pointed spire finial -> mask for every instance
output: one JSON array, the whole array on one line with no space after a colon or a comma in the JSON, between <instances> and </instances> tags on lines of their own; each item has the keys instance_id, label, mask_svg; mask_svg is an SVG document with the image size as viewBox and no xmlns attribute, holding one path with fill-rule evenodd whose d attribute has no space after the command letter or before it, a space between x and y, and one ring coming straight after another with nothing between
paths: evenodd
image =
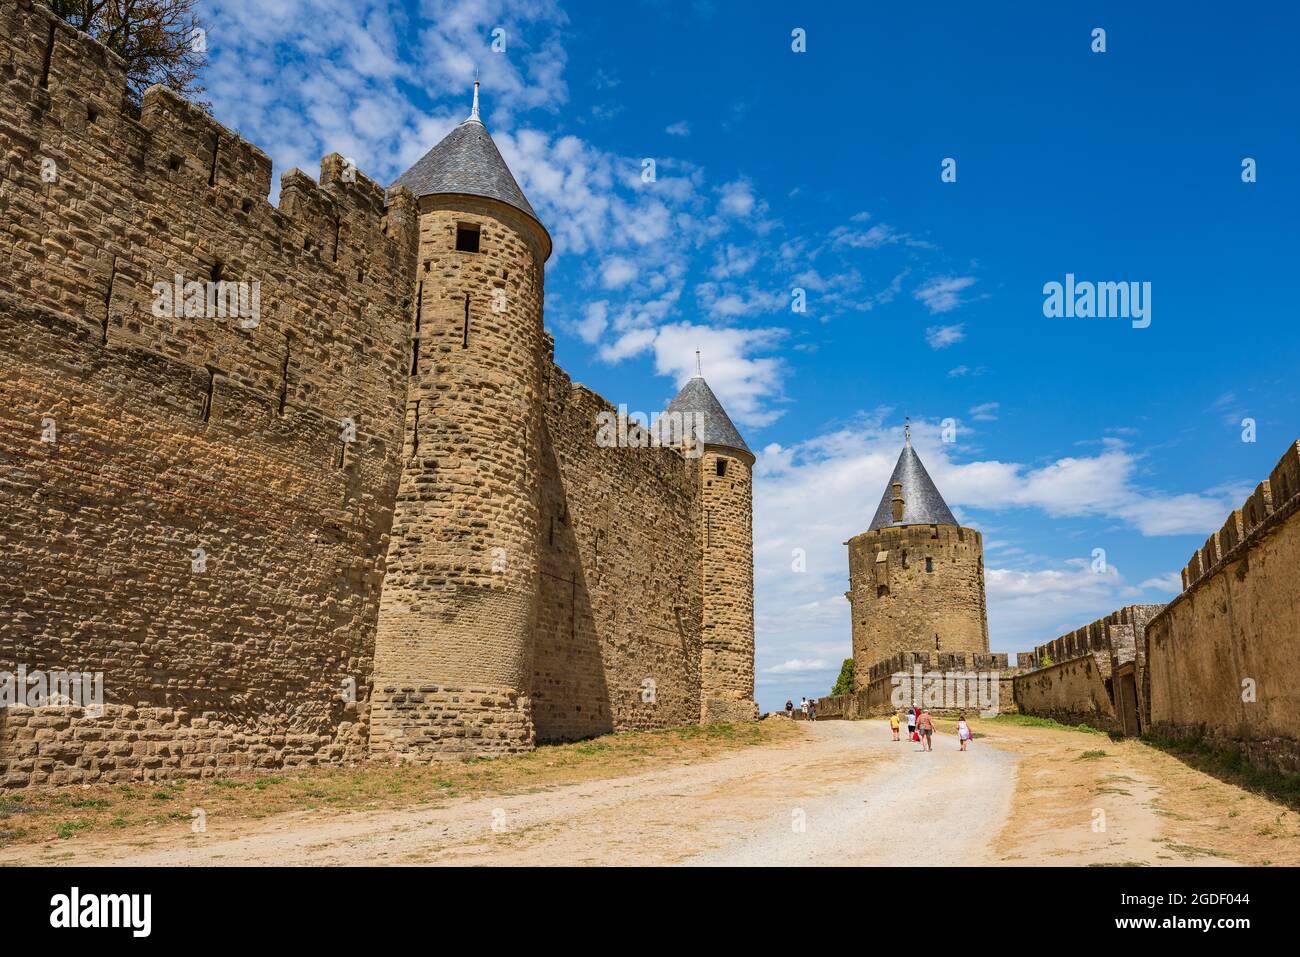
<instances>
[{"instance_id":1,"label":"pointed spire finial","mask_svg":"<svg viewBox=\"0 0 1300 957\"><path fill-rule=\"evenodd\" d=\"M700 355L700 349L695 351L696 362L695 360L695 369L694 378L702 378L701 362Z\"/></svg>"},{"instance_id":2,"label":"pointed spire finial","mask_svg":"<svg viewBox=\"0 0 1300 957\"><path fill-rule=\"evenodd\" d=\"M469 120L481 122L479 114L479 86L478 71L476 68L476 74L474 83L472 109Z\"/></svg>"},{"instance_id":3,"label":"pointed spire finial","mask_svg":"<svg viewBox=\"0 0 1300 957\"><path fill-rule=\"evenodd\" d=\"M910 416L905 416L905 426L904 430L905 436L905 446L910 448Z\"/></svg>"}]
</instances>

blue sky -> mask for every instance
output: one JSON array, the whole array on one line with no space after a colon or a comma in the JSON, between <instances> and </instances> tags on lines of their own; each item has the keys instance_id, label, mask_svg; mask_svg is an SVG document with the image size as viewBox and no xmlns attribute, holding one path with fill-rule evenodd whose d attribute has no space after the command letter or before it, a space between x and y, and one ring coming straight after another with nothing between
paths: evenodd
<instances>
[{"instance_id":1,"label":"blue sky","mask_svg":"<svg viewBox=\"0 0 1300 957\"><path fill-rule=\"evenodd\" d=\"M384 4L334 0L215 1L204 7L211 61L205 77L215 116L272 154L278 173L298 165L315 176L321 154L337 150L387 184L466 115L474 69L481 71L486 124L557 244L547 268L547 317L561 365L612 401L652 413L667 404L702 349L705 374L759 456L755 492L758 694L764 708L827 691L849 647L845 539L867 527L899 449L903 416L911 415L916 446L959 519L985 532L992 649L1024 650L1129 602L1168 600L1186 558L1267 473L1300 430L1296 335L1297 123L1300 82L1292 47L1300 15L1290 4L1178 4L1176 16L1127 4L965 4L565 3L549 0ZM1126 319L1044 318L1043 285L1070 272L1081 280L1151 282L1151 327L1135 330ZM956 419L957 441L940 442L939 422ZM1258 182L1242 183L1243 158L1257 160ZM1257 442L1241 441L1243 417L1257 420ZM943 159L956 159L957 182L940 182ZM1106 29L1106 53L1091 52L1093 28ZM807 312L791 311L792 289L806 290ZM791 51L793 29L806 30L807 52ZM807 552L807 572L791 571L793 549ZM1095 548L1106 549L1106 573L1091 570ZM641 181L644 159L655 160L655 182ZM494 29L504 30L505 52L491 50Z\"/></svg>"}]
</instances>

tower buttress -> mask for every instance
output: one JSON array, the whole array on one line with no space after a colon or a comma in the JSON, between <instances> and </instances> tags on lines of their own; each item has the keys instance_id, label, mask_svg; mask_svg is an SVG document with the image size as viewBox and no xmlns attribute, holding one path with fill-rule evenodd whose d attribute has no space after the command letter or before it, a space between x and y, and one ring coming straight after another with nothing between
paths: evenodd
<instances>
[{"instance_id":1,"label":"tower buttress","mask_svg":"<svg viewBox=\"0 0 1300 957\"><path fill-rule=\"evenodd\" d=\"M757 717L754 686L753 538L752 533L752 466L756 460L701 374L697 352L696 373L669 406L664 415L681 413L684 427L702 447L699 457L703 512L700 532L703 627L701 658L701 721L706 722L753 720Z\"/></svg>"},{"instance_id":2,"label":"tower buttress","mask_svg":"<svg viewBox=\"0 0 1300 957\"><path fill-rule=\"evenodd\" d=\"M445 752L498 754L530 749L535 741L529 693L538 588L542 382L545 353L543 326L543 266L552 244L477 115L477 90L474 113L393 184L408 188L419 200L419 241L404 460L390 540L376 643L371 752L416 760Z\"/></svg>"}]
</instances>

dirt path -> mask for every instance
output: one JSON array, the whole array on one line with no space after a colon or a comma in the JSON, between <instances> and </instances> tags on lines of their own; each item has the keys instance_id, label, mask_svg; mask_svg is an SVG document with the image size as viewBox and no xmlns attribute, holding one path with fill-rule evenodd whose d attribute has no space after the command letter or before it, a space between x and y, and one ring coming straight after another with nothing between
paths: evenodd
<instances>
[{"instance_id":1,"label":"dirt path","mask_svg":"<svg viewBox=\"0 0 1300 957\"><path fill-rule=\"evenodd\" d=\"M960 755L951 744L927 755L910 743L893 744L880 723L823 722L806 727L807 734L789 743L613 779L549 789L536 793L454 801L445 807L353 814L333 819L298 813L195 835L178 830L143 847L120 840L78 840L75 860L137 865L298 864L302 865L397 864L792 864L796 863L949 864L993 863L991 840L1010 813L1017 759L1008 752L987 748ZM65 845L10 849L31 864L73 851ZM931 804L935 818L928 828L919 823L910 798L922 793Z\"/></svg>"},{"instance_id":2,"label":"dirt path","mask_svg":"<svg viewBox=\"0 0 1300 957\"><path fill-rule=\"evenodd\" d=\"M88 834L73 841L10 847L6 863L82 863L148 865L372 865L376 864L611 865L899 865L1232 863L1236 856L1230 827L1206 823L1189 794L1220 805L1238 792L1190 770L1138 743L1116 745L1103 736L1035 728L997 728L961 754L951 734L941 733L931 754L908 742L893 743L883 722L824 721L776 743L595 781L552 786L506 795L454 798L440 806L334 814L294 812L257 820L214 822L203 835L179 827L148 836ZM1192 775L1178 779L1187 792L1176 797L1161 790L1150 762L1171 762L1161 773ZM1272 822L1276 806L1252 795L1238 798L1237 807ZM1200 826L1203 847L1183 836Z\"/></svg>"}]
</instances>

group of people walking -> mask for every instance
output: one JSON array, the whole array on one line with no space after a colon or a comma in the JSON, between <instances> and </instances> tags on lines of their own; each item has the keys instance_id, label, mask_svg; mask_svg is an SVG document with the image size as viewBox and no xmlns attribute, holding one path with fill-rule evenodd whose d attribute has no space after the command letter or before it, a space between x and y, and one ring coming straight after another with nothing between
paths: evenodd
<instances>
[{"instance_id":1,"label":"group of people walking","mask_svg":"<svg viewBox=\"0 0 1300 957\"><path fill-rule=\"evenodd\" d=\"M805 720L816 721L817 700L803 697L799 708ZM788 699L785 705L785 712L787 717L793 718L795 707L792 700Z\"/></svg>"},{"instance_id":2,"label":"group of people walking","mask_svg":"<svg viewBox=\"0 0 1300 957\"><path fill-rule=\"evenodd\" d=\"M933 751L932 741L935 726L928 709L912 706L906 712L905 719L909 740L922 743L926 751ZM968 742L972 739L972 733L963 712L958 718L957 729L961 751L967 751ZM905 717L901 711L895 711L889 720L893 741L900 741L900 730Z\"/></svg>"}]
</instances>

